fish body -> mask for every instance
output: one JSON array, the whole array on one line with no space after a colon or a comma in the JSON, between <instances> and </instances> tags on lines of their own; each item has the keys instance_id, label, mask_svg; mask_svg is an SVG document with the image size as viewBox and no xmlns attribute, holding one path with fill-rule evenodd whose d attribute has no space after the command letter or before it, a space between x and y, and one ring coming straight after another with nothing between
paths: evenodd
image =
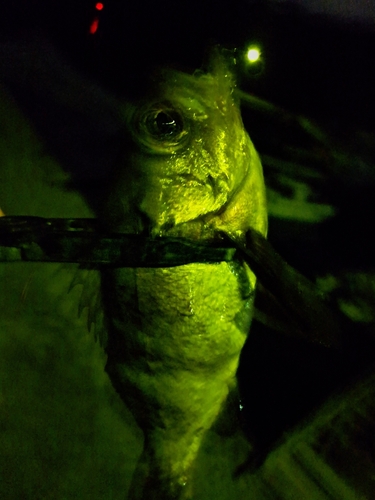
<instances>
[{"instance_id":1,"label":"fish body","mask_svg":"<svg viewBox=\"0 0 375 500\"><path fill-rule=\"evenodd\" d=\"M145 435L144 451L135 473L129 498L140 499L163 498L167 499L190 498L190 473L204 436L219 414L230 391L235 388L239 357L251 324L256 277L244 262L220 262L216 264L190 264L168 269L124 268L102 271L102 296L106 315L108 319L107 371L114 385L130 409ZM191 75L173 70L162 70L154 77L155 89L142 100L125 108L126 121L131 141L126 144L128 153L123 165L115 174L102 207L101 216L106 226L117 232L146 232L154 236L179 236L196 240L215 240L222 231L240 242L250 226L265 236L267 228L265 191L260 160L243 126L238 106L233 96L233 79L222 56L217 50L211 57L209 72Z\"/></svg>"}]
</instances>

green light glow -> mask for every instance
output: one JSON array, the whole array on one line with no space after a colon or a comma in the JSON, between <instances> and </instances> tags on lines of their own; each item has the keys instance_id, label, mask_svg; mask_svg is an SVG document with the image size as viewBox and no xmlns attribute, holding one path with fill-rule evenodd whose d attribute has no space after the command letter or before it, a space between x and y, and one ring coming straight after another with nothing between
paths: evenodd
<instances>
[{"instance_id":1,"label":"green light glow","mask_svg":"<svg viewBox=\"0 0 375 500\"><path fill-rule=\"evenodd\" d=\"M247 58L250 63L253 63L258 61L260 57L260 50L256 47L252 47L248 49L247 54Z\"/></svg>"}]
</instances>

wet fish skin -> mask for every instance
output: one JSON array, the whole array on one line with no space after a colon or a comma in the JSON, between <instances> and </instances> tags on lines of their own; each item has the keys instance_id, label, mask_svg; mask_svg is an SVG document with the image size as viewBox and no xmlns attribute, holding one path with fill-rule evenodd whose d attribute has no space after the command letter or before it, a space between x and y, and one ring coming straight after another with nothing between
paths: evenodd
<instances>
[{"instance_id":1,"label":"wet fish skin","mask_svg":"<svg viewBox=\"0 0 375 500\"><path fill-rule=\"evenodd\" d=\"M109 324L107 371L115 387L133 413L145 436L145 450L135 473L130 495L132 499L191 498L191 469L205 433L215 421L229 393L236 385L236 372L240 354L251 324L256 278L246 264L221 262L216 264L192 264L166 269L115 269L102 272L102 297ZM221 54L217 50L211 57L209 72L192 75L170 70L162 70L154 78L155 90L137 104L125 107L126 120L131 138L130 153L114 177L101 213L102 220L111 230L122 232L147 232L152 235L184 237L197 240L214 240L221 231L240 242L250 226L265 236L267 228L265 192L260 160L243 126L238 106L233 97L233 79Z\"/></svg>"}]
</instances>

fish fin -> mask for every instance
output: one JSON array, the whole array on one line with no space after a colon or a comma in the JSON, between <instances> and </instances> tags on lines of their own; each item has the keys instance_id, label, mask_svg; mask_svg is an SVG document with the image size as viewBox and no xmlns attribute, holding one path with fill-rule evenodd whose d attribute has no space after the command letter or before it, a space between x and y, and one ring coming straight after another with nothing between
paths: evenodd
<instances>
[{"instance_id":1,"label":"fish fin","mask_svg":"<svg viewBox=\"0 0 375 500\"><path fill-rule=\"evenodd\" d=\"M104 317L100 289L100 271L92 267L78 265L74 273L73 277L68 289L68 294L78 285L82 285L82 288L78 303L78 317L81 317L83 312L87 307L87 328L88 332L93 333L95 341L99 341L101 346L105 347L107 340L107 335L104 323Z\"/></svg>"},{"instance_id":2,"label":"fish fin","mask_svg":"<svg viewBox=\"0 0 375 500\"><path fill-rule=\"evenodd\" d=\"M107 344L107 331L104 324L104 316L102 302L101 293L98 292L95 296L94 301L90 303L88 309L87 328L90 333L92 328L95 341L99 342L101 347L105 348Z\"/></svg>"},{"instance_id":3,"label":"fish fin","mask_svg":"<svg viewBox=\"0 0 375 500\"><path fill-rule=\"evenodd\" d=\"M99 292L100 288L100 281L99 272L94 269L89 269L85 268L81 270L82 276L82 280L81 282L83 286L82 289L79 302L79 316L83 309L87 307L91 307L96 301L96 296Z\"/></svg>"},{"instance_id":4,"label":"fish fin","mask_svg":"<svg viewBox=\"0 0 375 500\"><path fill-rule=\"evenodd\" d=\"M258 281L255 299L254 310L254 319L268 328L291 337L300 338L304 336L299 324L292 316L288 314L285 308L280 303L275 296Z\"/></svg>"},{"instance_id":5,"label":"fish fin","mask_svg":"<svg viewBox=\"0 0 375 500\"><path fill-rule=\"evenodd\" d=\"M340 317L326 300L321 291L303 275L286 263L267 240L258 232L252 229L247 231L245 243L234 242L242 253L243 257L257 277L261 294L272 306L268 308L273 312L268 318L269 322L273 322L277 330L284 331L307 341L329 347L339 347L341 335ZM257 310L258 318L267 318L261 313L263 306Z\"/></svg>"},{"instance_id":6,"label":"fish fin","mask_svg":"<svg viewBox=\"0 0 375 500\"><path fill-rule=\"evenodd\" d=\"M84 281L84 277L83 273L84 271L81 266L77 266L74 274L70 284L69 283L68 293L70 293L76 285L82 284L83 286L85 279Z\"/></svg>"}]
</instances>

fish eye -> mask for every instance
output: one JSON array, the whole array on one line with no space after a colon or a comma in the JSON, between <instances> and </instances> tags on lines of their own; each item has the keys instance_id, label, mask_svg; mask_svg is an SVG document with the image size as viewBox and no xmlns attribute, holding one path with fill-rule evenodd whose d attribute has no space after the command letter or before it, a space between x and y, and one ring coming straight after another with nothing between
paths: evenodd
<instances>
[{"instance_id":1,"label":"fish eye","mask_svg":"<svg viewBox=\"0 0 375 500\"><path fill-rule=\"evenodd\" d=\"M160 140L171 139L181 134L183 128L183 124L181 118L177 112L170 110L156 110L148 115L146 118L145 123L148 132L154 137Z\"/></svg>"},{"instance_id":2,"label":"fish eye","mask_svg":"<svg viewBox=\"0 0 375 500\"><path fill-rule=\"evenodd\" d=\"M169 105L164 103L158 103L140 110L135 116L135 128L137 140L153 152L158 153L166 153L173 152L183 146L188 135L188 127L183 117L181 112Z\"/></svg>"}]
</instances>

